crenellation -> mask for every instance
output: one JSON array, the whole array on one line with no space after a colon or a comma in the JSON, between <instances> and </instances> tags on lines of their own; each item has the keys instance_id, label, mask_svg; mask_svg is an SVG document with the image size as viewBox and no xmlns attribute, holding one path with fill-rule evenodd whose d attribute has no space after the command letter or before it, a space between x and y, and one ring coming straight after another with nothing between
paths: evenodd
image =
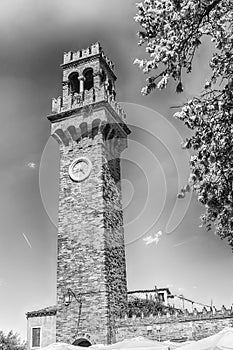
<instances>
[{"instance_id":1,"label":"crenellation","mask_svg":"<svg viewBox=\"0 0 233 350\"><path fill-rule=\"evenodd\" d=\"M65 64L69 62L70 60L70 56L69 52L64 52L63 57L63 63Z\"/></svg>"},{"instance_id":2,"label":"crenellation","mask_svg":"<svg viewBox=\"0 0 233 350\"><path fill-rule=\"evenodd\" d=\"M52 105L52 113L59 113L68 111L84 107L82 106L92 105L103 101L109 104L119 117L124 120L126 116L120 105L116 101L115 82L116 78L113 72L114 65L103 52L99 43L94 43L89 48L73 52L64 53L64 62L70 64L63 66L63 81L62 85L63 87L62 98L54 99Z\"/></svg>"},{"instance_id":3,"label":"crenellation","mask_svg":"<svg viewBox=\"0 0 233 350\"><path fill-rule=\"evenodd\" d=\"M181 322L189 320L194 320L193 321L197 320L204 319L228 318L233 316L233 309L232 307L228 309L224 306L218 310L213 306L211 310L207 310L205 306L200 312L195 307L192 312L187 309L181 310L176 310L176 312L171 309L167 311L163 314L159 313L152 314L152 313L146 315L144 311L143 316L136 314L131 314L129 317L129 314L125 314L123 319L118 319L119 324L123 324L126 320L128 325L132 324L132 320L137 320L140 322L141 317L145 319L145 320L152 319L156 322L165 322L177 320Z\"/></svg>"},{"instance_id":4,"label":"crenellation","mask_svg":"<svg viewBox=\"0 0 233 350\"><path fill-rule=\"evenodd\" d=\"M102 56L104 60L105 60L107 64L111 69L112 70L114 70L115 67L112 61L103 53L102 52Z\"/></svg>"},{"instance_id":5,"label":"crenellation","mask_svg":"<svg viewBox=\"0 0 233 350\"><path fill-rule=\"evenodd\" d=\"M60 112L62 109L62 97L60 96L57 98L53 98L52 101L52 112L55 113L60 113Z\"/></svg>"},{"instance_id":6,"label":"crenellation","mask_svg":"<svg viewBox=\"0 0 233 350\"><path fill-rule=\"evenodd\" d=\"M115 101L112 96L109 95L104 87L97 89L92 88L90 91L86 91L82 94L75 93L72 95L70 94L64 101L61 96L52 99L52 112L58 114L70 110L84 107L89 105L93 105L99 102L105 101L109 103L109 104L119 117L124 121L126 120L126 114L118 102Z\"/></svg>"},{"instance_id":7,"label":"crenellation","mask_svg":"<svg viewBox=\"0 0 233 350\"><path fill-rule=\"evenodd\" d=\"M97 54L101 52L102 52L102 48L99 42L97 42L91 45L92 51L93 54Z\"/></svg>"},{"instance_id":8,"label":"crenellation","mask_svg":"<svg viewBox=\"0 0 233 350\"><path fill-rule=\"evenodd\" d=\"M84 60L93 56L99 55L106 63L109 67L111 71L115 71L114 70L115 67L113 62L104 54L100 45L98 42L97 42L88 47L89 48L79 50L74 52L75 51L64 52L63 59L63 64L66 64L71 63L75 61Z\"/></svg>"},{"instance_id":9,"label":"crenellation","mask_svg":"<svg viewBox=\"0 0 233 350\"><path fill-rule=\"evenodd\" d=\"M193 312L175 314L153 315L144 316L145 314L139 316L134 314L132 317L125 316L116 320L117 334L117 340L120 341L127 338L131 338L137 336L143 336L151 339L163 341L164 340L179 341L194 340L198 340L208 336L212 335L226 327L233 327L233 319L231 309L227 309L223 315L221 308L215 313L206 310L195 313Z\"/></svg>"},{"instance_id":10,"label":"crenellation","mask_svg":"<svg viewBox=\"0 0 233 350\"><path fill-rule=\"evenodd\" d=\"M89 47L85 49L77 50L79 51L74 51L64 52L63 59L63 64L66 64L72 61L78 60L81 59L88 58L92 56L97 55L102 53L102 49L98 41ZM111 69L113 69L113 65L111 61L104 55L103 56L106 60L108 64L111 63Z\"/></svg>"}]
</instances>

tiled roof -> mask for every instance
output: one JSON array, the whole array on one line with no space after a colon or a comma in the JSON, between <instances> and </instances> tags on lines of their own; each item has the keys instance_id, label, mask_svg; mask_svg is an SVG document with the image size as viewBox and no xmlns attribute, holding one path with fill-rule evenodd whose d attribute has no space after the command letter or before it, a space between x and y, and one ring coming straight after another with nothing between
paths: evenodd
<instances>
[{"instance_id":1,"label":"tiled roof","mask_svg":"<svg viewBox=\"0 0 233 350\"><path fill-rule=\"evenodd\" d=\"M171 293L169 289L170 288L158 288L155 290L156 289L141 290L128 291L127 294L142 293L157 292L155 291L159 292L164 291L166 290L169 295L171 295Z\"/></svg>"},{"instance_id":2,"label":"tiled roof","mask_svg":"<svg viewBox=\"0 0 233 350\"><path fill-rule=\"evenodd\" d=\"M55 304L54 306L50 306L39 310L28 312L26 314L27 318L41 316L49 316L56 315L57 308Z\"/></svg>"}]
</instances>

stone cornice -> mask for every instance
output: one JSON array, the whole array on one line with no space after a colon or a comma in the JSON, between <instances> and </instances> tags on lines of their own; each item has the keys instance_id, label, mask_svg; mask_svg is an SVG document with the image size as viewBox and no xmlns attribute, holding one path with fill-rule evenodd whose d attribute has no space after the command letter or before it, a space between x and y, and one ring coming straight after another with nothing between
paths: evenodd
<instances>
[{"instance_id":1,"label":"stone cornice","mask_svg":"<svg viewBox=\"0 0 233 350\"><path fill-rule=\"evenodd\" d=\"M113 117L117 124L119 124L119 125L123 132L127 135L131 133L130 129L128 128L126 124L119 116L109 103L106 101L99 101L86 106L82 106L72 109L58 113L48 115L47 117L51 123L54 123L73 117L78 113L80 114L85 113L86 109L91 107L92 105L93 111L98 108L103 107L107 109Z\"/></svg>"},{"instance_id":2,"label":"stone cornice","mask_svg":"<svg viewBox=\"0 0 233 350\"><path fill-rule=\"evenodd\" d=\"M60 66L64 69L71 67L77 66L81 64L79 63L84 63L88 61L92 61L96 59L96 58L100 58L101 57L101 53L100 53L90 56L85 57L76 59L66 63L62 63Z\"/></svg>"}]
</instances>

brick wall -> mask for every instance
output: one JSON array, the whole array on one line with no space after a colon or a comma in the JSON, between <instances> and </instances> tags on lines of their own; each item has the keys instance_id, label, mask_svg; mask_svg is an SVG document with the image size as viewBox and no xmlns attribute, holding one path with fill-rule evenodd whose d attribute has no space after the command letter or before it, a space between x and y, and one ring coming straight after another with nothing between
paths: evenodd
<instances>
[{"instance_id":1,"label":"brick wall","mask_svg":"<svg viewBox=\"0 0 233 350\"><path fill-rule=\"evenodd\" d=\"M106 135L103 128L99 127L98 132L93 136L91 125L94 120L103 120L107 122L112 115L104 109L99 107L88 116L82 111L71 118L66 118L52 125L52 131L60 129L68 139L60 144L60 173L59 196L58 250L57 265L57 340L71 343L84 334L89 334L93 342L108 343L115 341L115 334L114 317L120 313L126 304L126 277L123 224L123 217L121 205L120 170L120 153L125 146L125 139L120 140L114 148L115 136L109 140ZM68 169L73 160L85 155L92 163L92 170L88 179L80 183L75 182L69 177ZM74 125L77 129L83 122L86 126L86 132L82 133L77 142L67 136L67 128ZM69 305L65 305L64 297L69 288L81 301L82 306L80 311L80 304L74 297ZM117 123L111 125L111 130L120 128Z\"/></svg>"},{"instance_id":2,"label":"brick wall","mask_svg":"<svg viewBox=\"0 0 233 350\"><path fill-rule=\"evenodd\" d=\"M219 314L217 315L200 315L196 317L192 316L172 317L168 318L164 317L127 318L123 318L115 320L116 324L116 336L115 341L120 341L140 336L142 336L148 339L163 341L168 340L180 342L188 340L198 340L217 333L226 327L233 327L233 318L232 314L227 314L223 315ZM41 347L46 346L56 341L56 315L45 316L41 315L39 316L32 316L28 317L27 328L27 337L28 349L31 349L31 331L32 327L41 327ZM94 339L90 333L84 333L81 335L92 343L99 342L99 338ZM71 327L75 319L69 319L69 326Z\"/></svg>"},{"instance_id":3,"label":"brick wall","mask_svg":"<svg viewBox=\"0 0 233 350\"><path fill-rule=\"evenodd\" d=\"M205 316L203 315L198 317L188 316L190 317L169 317L171 318L163 317L130 318L122 319L117 321L117 341L120 341L124 339L142 336L150 339L163 341L168 340L179 341L194 340L198 340L209 336L215 334L224 328L233 326L233 315L211 315Z\"/></svg>"},{"instance_id":4,"label":"brick wall","mask_svg":"<svg viewBox=\"0 0 233 350\"><path fill-rule=\"evenodd\" d=\"M89 145L86 139L81 146L76 145L72 150L61 144L60 153L60 178L59 211L58 246L57 273L57 302L58 306L57 315L57 341L64 341L69 343L75 340L80 334L88 332L95 337L100 333L103 338L107 338L107 294L105 272L104 239L104 228L102 186L102 180L100 176L100 172L102 161L101 144L97 143ZM92 161L93 167L89 180L80 184L73 182L70 178L68 172L68 168L72 161L81 155L86 156ZM72 302L69 306L64 306L64 296L69 287L76 295L81 295L82 306L80 323L77 324L79 316L79 305L74 298Z\"/></svg>"}]
</instances>

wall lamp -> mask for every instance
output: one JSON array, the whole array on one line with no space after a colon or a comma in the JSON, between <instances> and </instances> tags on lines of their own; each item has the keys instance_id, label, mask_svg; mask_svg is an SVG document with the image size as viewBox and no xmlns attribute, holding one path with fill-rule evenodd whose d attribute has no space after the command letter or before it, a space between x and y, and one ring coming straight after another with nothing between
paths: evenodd
<instances>
[{"instance_id":1,"label":"wall lamp","mask_svg":"<svg viewBox=\"0 0 233 350\"><path fill-rule=\"evenodd\" d=\"M73 289L68 288L67 291L64 296L64 303L67 307L68 306L71 304L72 300L73 297L77 302L81 304L81 299L79 298L77 298L76 294L71 290Z\"/></svg>"}]
</instances>

